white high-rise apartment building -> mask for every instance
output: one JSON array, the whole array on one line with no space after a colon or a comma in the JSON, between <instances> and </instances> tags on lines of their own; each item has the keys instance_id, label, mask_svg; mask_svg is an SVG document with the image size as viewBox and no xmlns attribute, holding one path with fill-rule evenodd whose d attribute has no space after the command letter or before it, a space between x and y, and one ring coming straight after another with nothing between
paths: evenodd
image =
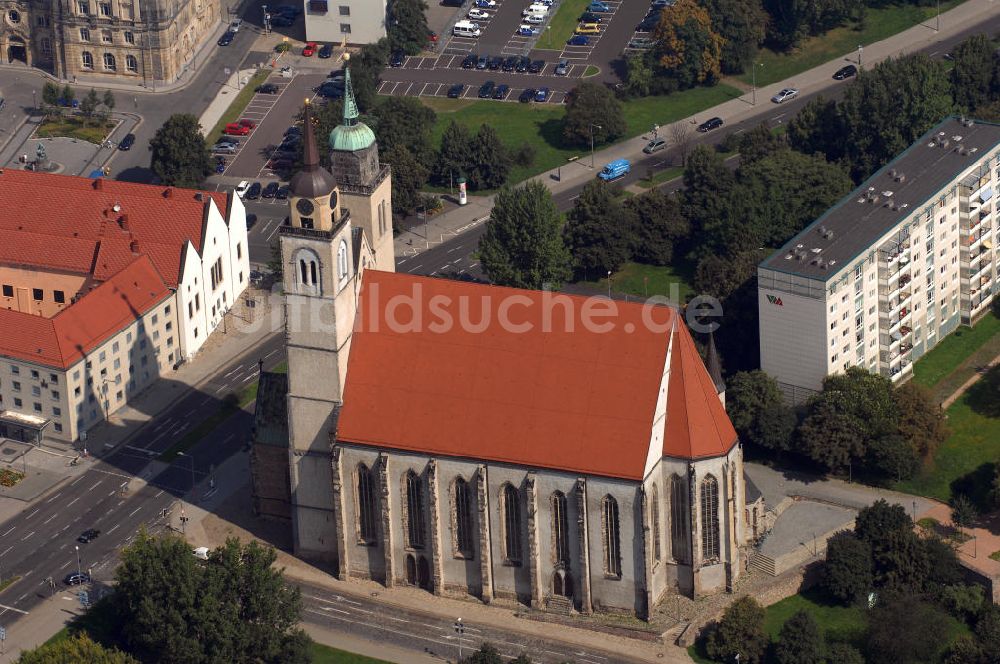
<instances>
[{"instance_id":1,"label":"white high-rise apartment building","mask_svg":"<svg viewBox=\"0 0 1000 664\"><path fill-rule=\"evenodd\" d=\"M997 259L995 200L1000 178L1000 124L950 118L935 127L767 259L758 267L758 289L761 367L776 380L790 400L797 403L821 388L824 377L857 365L900 382L912 376L913 362L960 325L971 325L986 312L996 291Z\"/></svg>"}]
</instances>

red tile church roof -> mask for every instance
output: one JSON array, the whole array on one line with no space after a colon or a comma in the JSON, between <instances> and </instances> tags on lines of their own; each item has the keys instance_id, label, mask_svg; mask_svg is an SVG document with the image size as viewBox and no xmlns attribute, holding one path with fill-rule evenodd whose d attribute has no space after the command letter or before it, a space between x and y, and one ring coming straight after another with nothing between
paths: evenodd
<instances>
[{"instance_id":1,"label":"red tile church roof","mask_svg":"<svg viewBox=\"0 0 1000 664\"><path fill-rule=\"evenodd\" d=\"M669 344L674 339L664 455L702 457L727 453L737 439L687 330L676 311L665 306L646 310L641 304L615 302L616 314L595 319L610 330L586 329L582 320L587 309L609 307L609 301L367 270L364 277L337 434L341 441L444 456L462 457L636 480L643 478L659 390ZM446 316L482 324L478 332L466 325L434 326ZM497 321L504 311L513 324L531 327L525 330L506 329ZM393 306L390 301L417 295L415 307ZM399 329L393 322L413 322L419 330ZM658 331L645 324L644 314L664 328ZM552 314L545 332L545 310Z\"/></svg>"}]
</instances>

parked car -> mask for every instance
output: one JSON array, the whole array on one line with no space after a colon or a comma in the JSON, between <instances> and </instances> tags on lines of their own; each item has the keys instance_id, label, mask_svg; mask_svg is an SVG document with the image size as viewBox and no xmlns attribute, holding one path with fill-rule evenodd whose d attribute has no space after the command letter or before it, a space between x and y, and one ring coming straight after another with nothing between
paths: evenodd
<instances>
[{"instance_id":1,"label":"parked car","mask_svg":"<svg viewBox=\"0 0 1000 664\"><path fill-rule=\"evenodd\" d=\"M290 190L288 186L284 185L279 187L276 193L275 198L279 200L287 200L290 194Z\"/></svg>"},{"instance_id":2,"label":"parked car","mask_svg":"<svg viewBox=\"0 0 1000 664\"><path fill-rule=\"evenodd\" d=\"M505 84L500 84L493 90L492 98L496 100L501 100L505 99L510 90L509 85Z\"/></svg>"},{"instance_id":3,"label":"parked car","mask_svg":"<svg viewBox=\"0 0 1000 664\"><path fill-rule=\"evenodd\" d=\"M241 199L243 199L250 185L249 181L243 180L236 187L234 191L237 196Z\"/></svg>"},{"instance_id":4,"label":"parked car","mask_svg":"<svg viewBox=\"0 0 1000 664\"><path fill-rule=\"evenodd\" d=\"M589 45L590 41L589 37L585 35L581 35L577 34L572 36L567 42L568 45L579 46L585 46Z\"/></svg>"},{"instance_id":5,"label":"parked car","mask_svg":"<svg viewBox=\"0 0 1000 664\"><path fill-rule=\"evenodd\" d=\"M599 0L595 0L588 5L587 11L593 12L608 13L612 11L609 5Z\"/></svg>"},{"instance_id":6,"label":"parked car","mask_svg":"<svg viewBox=\"0 0 1000 664\"><path fill-rule=\"evenodd\" d=\"M593 12L587 11L580 16L579 21L582 22L603 23L603 18L598 14Z\"/></svg>"},{"instance_id":7,"label":"parked car","mask_svg":"<svg viewBox=\"0 0 1000 664\"><path fill-rule=\"evenodd\" d=\"M612 181L625 176L630 170L630 162L626 159L619 159L606 164L598 174L598 178L606 181Z\"/></svg>"},{"instance_id":8,"label":"parked car","mask_svg":"<svg viewBox=\"0 0 1000 664\"><path fill-rule=\"evenodd\" d=\"M262 192L262 185L258 182L253 182L245 194L245 199L250 200L255 200L259 198Z\"/></svg>"},{"instance_id":9,"label":"parked car","mask_svg":"<svg viewBox=\"0 0 1000 664\"><path fill-rule=\"evenodd\" d=\"M463 58L461 65L463 69L471 69L475 67L478 60L478 56L470 53Z\"/></svg>"},{"instance_id":10,"label":"parked car","mask_svg":"<svg viewBox=\"0 0 1000 664\"><path fill-rule=\"evenodd\" d=\"M482 99L486 99L490 98L493 92L495 85L495 81L489 80L491 81L487 81L480 86L478 93L478 97Z\"/></svg>"},{"instance_id":11,"label":"parked car","mask_svg":"<svg viewBox=\"0 0 1000 664\"><path fill-rule=\"evenodd\" d=\"M499 56L495 56L489 59L488 69L493 71L498 70L501 68L503 62L503 58Z\"/></svg>"},{"instance_id":12,"label":"parked car","mask_svg":"<svg viewBox=\"0 0 1000 664\"><path fill-rule=\"evenodd\" d=\"M480 8L492 8L496 6L496 0L475 0L474 5Z\"/></svg>"},{"instance_id":13,"label":"parked car","mask_svg":"<svg viewBox=\"0 0 1000 664\"><path fill-rule=\"evenodd\" d=\"M545 61L540 59L532 61L529 67L529 73L540 73L544 69L545 65Z\"/></svg>"},{"instance_id":14,"label":"parked car","mask_svg":"<svg viewBox=\"0 0 1000 664\"><path fill-rule=\"evenodd\" d=\"M575 31L575 34L580 35L596 35L600 34L600 28L598 24L594 23L583 23L579 24Z\"/></svg>"},{"instance_id":15,"label":"parked car","mask_svg":"<svg viewBox=\"0 0 1000 664\"><path fill-rule=\"evenodd\" d=\"M532 62L528 56L519 56L518 62L516 68L516 72L520 73L524 73L528 71Z\"/></svg>"},{"instance_id":16,"label":"parked car","mask_svg":"<svg viewBox=\"0 0 1000 664\"><path fill-rule=\"evenodd\" d=\"M447 93L447 98L457 98L461 97L463 93L465 88L465 84L460 83L456 83L450 87Z\"/></svg>"},{"instance_id":17,"label":"parked car","mask_svg":"<svg viewBox=\"0 0 1000 664\"><path fill-rule=\"evenodd\" d=\"M797 96L800 90L793 88L784 88L771 98L772 102L779 104L784 102Z\"/></svg>"},{"instance_id":18,"label":"parked car","mask_svg":"<svg viewBox=\"0 0 1000 664\"><path fill-rule=\"evenodd\" d=\"M95 529L91 528L84 531L77 539L78 542L85 544L90 542L97 538L100 534L100 530Z\"/></svg>"},{"instance_id":19,"label":"parked car","mask_svg":"<svg viewBox=\"0 0 1000 664\"><path fill-rule=\"evenodd\" d=\"M490 14L482 9L476 8L472 8L468 13L468 18L475 20L485 20L490 18Z\"/></svg>"},{"instance_id":20,"label":"parked car","mask_svg":"<svg viewBox=\"0 0 1000 664\"><path fill-rule=\"evenodd\" d=\"M647 144L643 149L643 153L650 154L656 152L663 149L667 146L667 140L664 138L655 138L647 143Z\"/></svg>"},{"instance_id":21,"label":"parked car","mask_svg":"<svg viewBox=\"0 0 1000 664\"><path fill-rule=\"evenodd\" d=\"M127 133L118 144L118 149L124 151L129 151L134 144L136 136L133 133Z\"/></svg>"},{"instance_id":22,"label":"parked car","mask_svg":"<svg viewBox=\"0 0 1000 664\"><path fill-rule=\"evenodd\" d=\"M217 140L217 144L226 144L231 145L235 147L239 147L241 143L240 139L235 137L223 135Z\"/></svg>"},{"instance_id":23,"label":"parked car","mask_svg":"<svg viewBox=\"0 0 1000 664\"><path fill-rule=\"evenodd\" d=\"M646 49L650 48L655 44L655 40L650 38L637 37L630 40L628 44L628 48L639 49Z\"/></svg>"},{"instance_id":24,"label":"parked car","mask_svg":"<svg viewBox=\"0 0 1000 664\"><path fill-rule=\"evenodd\" d=\"M521 24L518 28L516 34L520 36L535 36L539 34L539 30L527 24Z\"/></svg>"},{"instance_id":25,"label":"parked car","mask_svg":"<svg viewBox=\"0 0 1000 664\"><path fill-rule=\"evenodd\" d=\"M536 90L533 88L528 88L523 90L518 100L521 103L527 103L533 101L535 96Z\"/></svg>"},{"instance_id":26,"label":"parked car","mask_svg":"<svg viewBox=\"0 0 1000 664\"><path fill-rule=\"evenodd\" d=\"M538 14L532 14L523 18L524 22L529 25L539 25L545 22L546 17Z\"/></svg>"},{"instance_id":27,"label":"parked car","mask_svg":"<svg viewBox=\"0 0 1000 664\"><path fill-rule=\"evenodd\" d=\"M857 67L853 64L849 64L839 69L832 77L836 80L843 80L857 75L858 71Z\"/></svg>"},{"instance_id":28,"label":"parked car","mask_svg":"<svg viewBox=\"0 0 1000 664\"><path fill-rule=\"evenodd\" d=\"M237 151L238 146L234 144L226 142L217 142L212 148L212 153L235 154Z\"/></svg>"},{"instance_id":29,"label":"parked car","mask_svg":"<svg viewBox=\"0 0 1000 664\"><path fill-rule=\"evenodd\" d=\"M228 123L225 127L223 134L238 136L244 136L250 133L251 129L237 123Z\"/></svg>"},{"instance_id":30,"label":"parked car","mask_svg":"<svg viewBox=\"0 0 1000 664\"><path fill-rule=\"evenodd\" d=\"M271 20L271 27L290 27L294 25L295 19L290 16L273 16Z\"/></svg>"},{"instance_id":31,"label":"parked car","mask_svg":"<svg viewBox=\"0 0 1000 664\"><path fill-rule=\"evenodd\" d=\"M568 60L563 59L558 62L554 71L555 75L564 76L568 75L571 66Z\"/></svg>"},{"instance_id":32,"label":"parked car","mask_svg":"<svg viewBox=\"0 0 1000 664\"><path fill-rule=\"evenodd\" d=\"M534 101L539 102L545 102L549 100L551 89L547 87L543 87L536 90L535 94Z\"/></svg>"},{"instance_id":33,"label":"parked car","mask_svg":"<svg viewBox=\"0 0 1000 664\"><path fill-rule=\"evenodd\" d=\"M222 35L218 41L218 46L222 47L227 46L231 44L235 37L235 33L231 31L228 31Z\"/></svg>"},{"instance_id":34,"label":"parked car","mask_svg":"<svg viewBox=\"0 0 1000 664\"><path fill-rule=\"evenodd\" d=\"M292 78L296 75L294 69L290 66L286 66L279 69L280 76L284 78Z\"/></svg>"},{"instance_id":35,"label":"parked car","mask_svg":"<svg viewBox=\"0 0 1000 664\"><path fill-rule=\"evenodd\" d=\"M278 86L272 83L266 83L257 87L256 92L262 94L278 94L279 90Z\"/></svg>"},{"instance_id":36,"label":"parked car","mask_svg":"<svg viewBox=\"0 0 1000 664\"><path fill-rule=\"evenodd\" d=\"M251 130L256 129L256 123L251 120L243 118L245 119L239 119L238 124Z\"/></svg>"},{"instance_id":37,"label":"parked car","mask_svg":"<svg viewBox=\"0 0 1000 664\"><path fill-rule=\"evenodd\" d=\"M272 181L267 184L262 190L261 195L264 198L273 199L276 195L280 185L276 182Z\"/></svg>"},{"instance_id":38,"label":"parked car","mask_svg":"<svg viewBox=\"0 0 1000 664\"><path fill-rule=\"evenodd\" d=\"M667 7L675 5L676 0L653 0L650 6L657 7Z\"/></svg>"},{"instance_id":39,"label":"parked car","mask_svg":"<svg viewBox=\"0 0 1000 664\"><path fill-rule=\"evenodd\" d=\"M309 57L314 55L318 49L318 44L315 42L306 42L303 48L302 52L302 56Z\"/></svg>"},{"instance_id":40,"label":"parked car","mask_svg":"<svg viewBox=\"0 0 1000 664\"><path fill-rule=\"evenodd\" d=\"M317 54L319 58L327 59L332 57L333 51L333 46L330 44L324 44L319 50Z\"/></svg>"},{"instance_id":41,"label":"parked car","mask_svg":"<svg viewBox=\"0 0 1000 664\"><path fill-rule=\"evenodd\" d=\"M697 127L697 131L704 133L718 128L724 124L722 119L718 117L714 117L702 123Z\"/></svg>"},{"instance_id":42,"label":"parked car","mask_svg":"<svg viewBox=\"0 0 1000 664\"><path fill-rule=\"evenodd\" d=\"M317 90L317 94L322 97L329 99L336 99L343 96L345 87L343 82L324 82Z\"/></svg>"},{"instance_id":43,"label":"parked car","mask_svg":"<svg viewBox=\"0 0 1000 664\"><path fill-rule=\"evenodd\" d=\"M237 18L232 21L228 30L235 33L239 31L239 30L242 25L243 21L241 18Z\"/></svg>"},{"instance_id":44,"label":"parked car","mask_svg":"<svg viewBox=\"0 0 1000 664\"><path fill-rule=\"evenodd\" d=\"M301 3L299 6L293 5L280 5L273 8L271 12L281 15L295 17L302 13Z\"/></svg>"},{"instance_id":45,"label":"parked car","mask_svg":"<svg viewBox=\"0 0 1000 664\"><path fill-rule=\"evenodd\" d=\"M206 561L209 559L209 547L198 547L191 550L195 558Z\"/></svg>"},{"instance_id":46,"label":"parked car","mask_svg":"<svg viewBox=\"0 0 1000 664\"><path fill-rule=\"evenodd\" d=\"M226 159L223 157L218 157L215 167L215 171L217 174L221 174L225 172L226 166Z\"/></svg>"},{"instance_id":47,"label":"parked car","mask_svg":"<svg viewBox=\"0 0 1000 664\"><path fill-rule=\"evenodd\" d=\"M400 50L396 50L391 53L388 65L391 67L400 67L404 64L405 60L405 53Z\"/></svg>"},{"instance_id":48,"label":"parked car","mask_svg":"<svg viewBox=\"0 0 1000 664\"><path fill-rule=\"evenodd\" d=\"M84 572L73 572L66 575L63 580L64 584L71 586L79 585L89 583L91 579L89 574Z\"/></svg>"},{"instance_id":49,"label":"parked car","mask_svg":"<svg viewBox=\"0 0 1000 664\"><path fill-rule=\"evenodd\" d=\"M519 60L518 56L508 56L503 62L502 67L502 71L509 72L514 71L516 67Z\"/></svg>"},{"instance_id":50,"label":"parked car","mask_svg":"<svg viewBox=\"0 0 1000 664\"><path fill-rule=\"evenodd\" d=\"M650 32L655 29L659 22L659 16L653 16L651 17L647 16L638 25L636 29L637 32Z\"/></svg>"},{"instance_id":51,"label":"parked car","mask_svg":"<svg viewBox=\"0 0 1000 664\"><path fill-rule=\"evenodd\" d=\"M480 70L485 70L488 66L489 56L485 55L481 55L477 60L475 69Z\"/></svg>"}]
</instances>

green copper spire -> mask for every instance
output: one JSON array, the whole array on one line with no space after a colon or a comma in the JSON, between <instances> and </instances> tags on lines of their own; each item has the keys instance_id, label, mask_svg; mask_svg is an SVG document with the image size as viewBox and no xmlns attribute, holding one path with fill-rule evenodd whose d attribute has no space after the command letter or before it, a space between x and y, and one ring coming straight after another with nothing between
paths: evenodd
<instances>
[{"instance_id":1,"label":"green copper spire","mask_svg":"<svg viewBox=\"0 0 1000 664\"><path fill-rule=\"evenodd\" d=\"M332 130L329 139L330 148L335 151L355 152L366 149L374 144L376 140L374 133L368 126L358 120L360 114L354 96L351 81L349 68L345 64L345 85L343 101L343 122Z\"/></svg>"}]
</instances>

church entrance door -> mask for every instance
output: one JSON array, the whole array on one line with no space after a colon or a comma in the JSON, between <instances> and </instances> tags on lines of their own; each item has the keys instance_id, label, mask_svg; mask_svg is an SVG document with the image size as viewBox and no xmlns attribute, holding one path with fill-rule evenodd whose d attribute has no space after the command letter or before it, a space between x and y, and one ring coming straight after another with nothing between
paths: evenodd
<instances>
[{"instance_id":1,"label":"church entrance door","mask_svg":"<svg viewBox=\"0 0 1000 664\"><path fill-rule=\"evenodd\" d=\"M426 557L420 555L417 566L417 576L420 589L431 590L431 583L429 565Z\"/></svg>"},{"instance_id":2,"label":"church entrance door","mask_svg":"<svg viewBox=\"0 0 1000 664\"><path fill-rule=\"evenodd\" d=\"M12 63L16 60L20 61L25 64L27 64L27 51L26 46L22 38L15 36L11 36L9 39L9 45L7 51L7 55L8 63Z\"/></svg>"},{"instance_id":3,"label":"church entrance door","mask_svg":"<svg viewBox=\"0 0 1000 664\"><path fill-rule=\"evenodd\" d=\"M415 557L411 554L407 554L405 563L406 571L406 582L410 585L416 585L417 575Z\"/></svg>"}]
</instances>

